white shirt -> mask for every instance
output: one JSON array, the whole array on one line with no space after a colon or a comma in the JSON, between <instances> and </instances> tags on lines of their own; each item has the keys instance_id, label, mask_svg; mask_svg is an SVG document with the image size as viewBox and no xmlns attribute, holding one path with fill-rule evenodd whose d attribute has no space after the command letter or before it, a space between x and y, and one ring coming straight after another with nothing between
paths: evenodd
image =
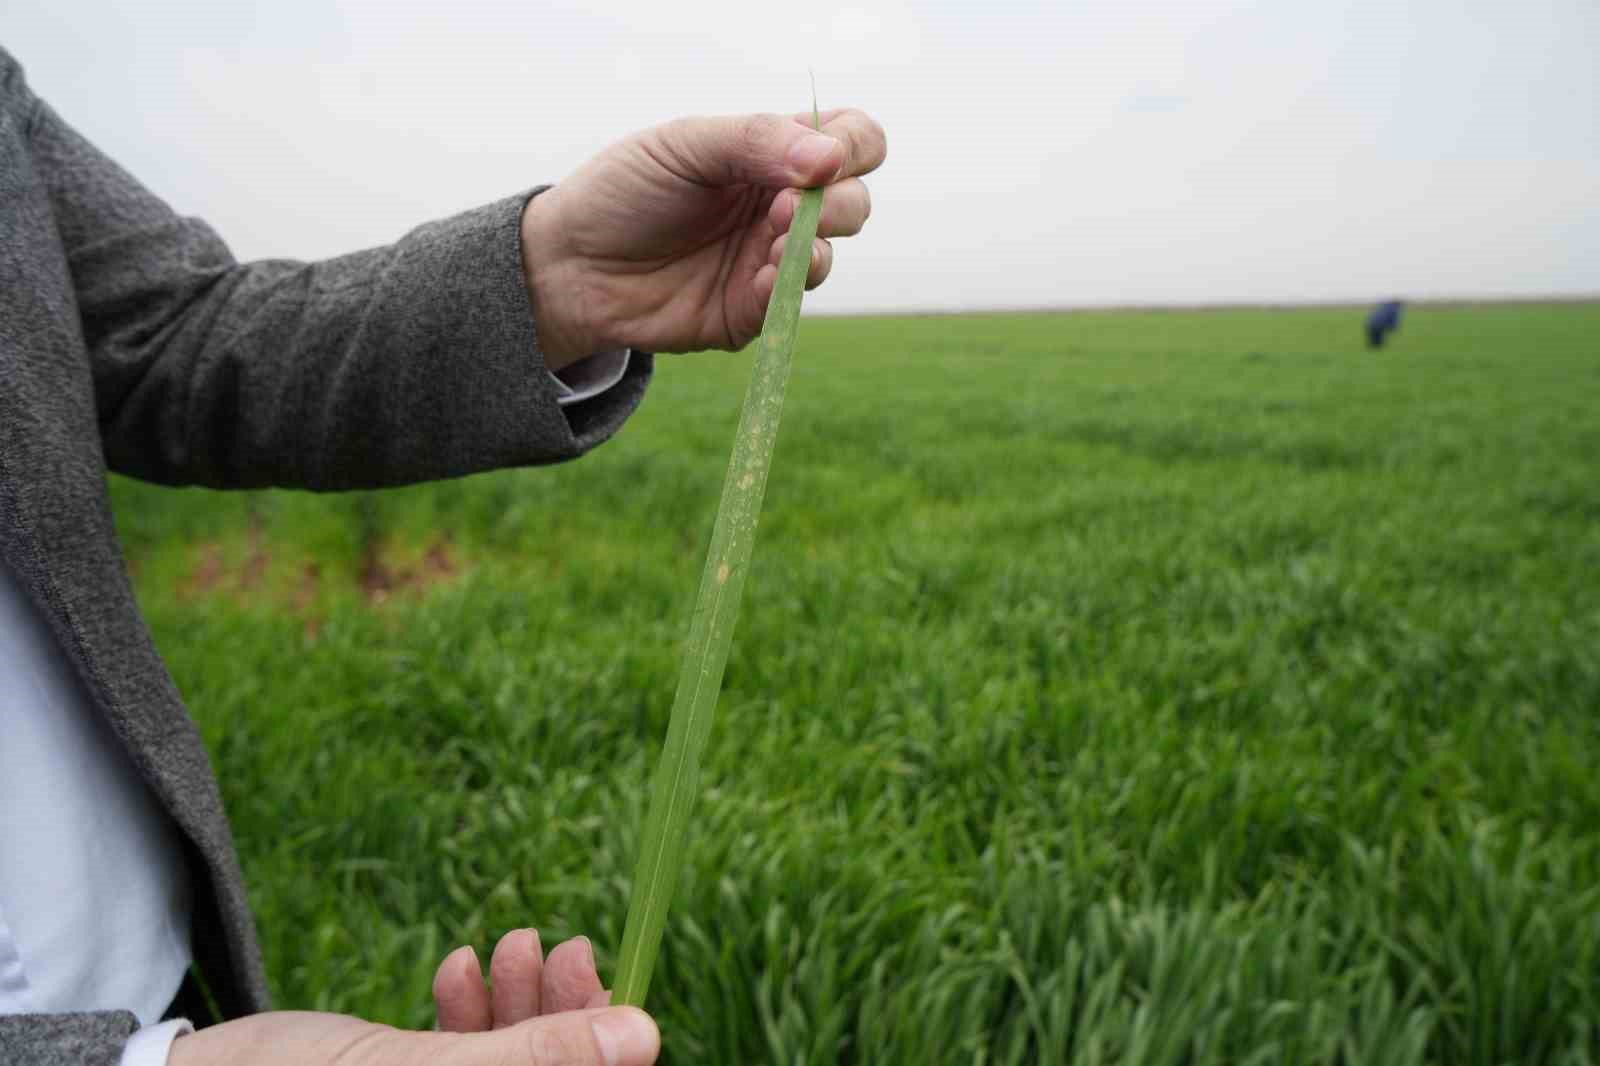
<instances>
[{"instance_id":1,"label":"white shirt","mask_svg":"<svg viewBox=\"0 0 1600 1066\"><path fill-rule=\"evenodd\" d=\"M0 1013L49 1013L129 1009L143 1026L125 1048L121 1066L163 1066L172 1040L191 1028L185 1021L156 1024L172 1001L192 960L187 872L176 827L160 807L107 723L100 717L45 621L8 567L0 561ZM593 355L551 376L562 407L596 396L618 383L627 372L629 351Z\"/></svg>"},{"instance_id":2,"label":"white shirt","mask_svg":"<svg viewBox=\"0 0 1600 1066\"><path fill-rule=\"evenodd\" d=\"M143 1024L159 1020L175 995L190 960L188 878L176 827L159 805L108 724L93 708L87 692L47 625L9 568L0 564L0 844L0 1007L4 1013L131 1010Z\"/></svg>"}]
</instances>

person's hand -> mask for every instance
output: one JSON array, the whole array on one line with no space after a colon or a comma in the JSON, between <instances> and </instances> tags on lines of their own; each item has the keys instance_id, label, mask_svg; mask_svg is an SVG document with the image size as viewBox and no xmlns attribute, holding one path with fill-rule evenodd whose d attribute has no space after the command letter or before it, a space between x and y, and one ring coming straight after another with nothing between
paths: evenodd
<instances>
[{"instance_id":1,"label":"person's hand","mask_svg":"<svg viewBox=\"0 0 1600 1066\"><path fill-rule=\"evenodd\" d=\"M681 119L631 136L603 151L562 182L531 200L522 218L523 260L536 323L550 370L595 353L625 347L664 352L744 347L759 331L775 281L778 262L802 187L828 186L807 282L811 288L825 280L833 262L828 238L857 234L871 212L868 191L859 178L882 164L887 146L881 126L858 110L824 111L821 134L812 129L810 114Z\"/></svg>"},{"instance_id":2,"label":"person's hand","mask_svg":"<svg viewBox=\"0 0 1600 1066\"><path fill-rule=\"evenodd\" d=\"M537 933L531 929L508 932L495 948L490 967L492 989L486 989L475 953L465 946L448 955L435 973L433 991L441 1033L408 1032L333 1013L271 1012L228 1022L176 1039L167 1066L509 1066L649 1066L659 1055L659 1034L650 1016L632 1007L612 1007L596 973L592 948L583 938L565 942L544 957Z\"/></svg>"},{"instance_id":3,"label":"person's hand","mask_svg":"<svg viewBox=\"0 0 1600 1066\"><path fill-rule=\"evenodd\" d=\"M603 989L597 973L591 944L584 938L565 941L545 956L537 930L520 928L502 936L489 962L492 990L485 985L477 956L471 947L460 947L446 957L436 971L432 988L440 1030L467 1033L498 1029L538 1017L609 1005L609 993Z\"/></svg>"},{"instance_id":4,"label":"person's hand","mask_svg":"<svg viewBox=\"0 0 1600 1066\"><path fill-rule=\"evenodd\" d=\"M659 1052L659 1033L647 1014L631 1007L607 1007L547 1015L483 1033L410 1032L330 1013L272 1012L245 1017L179 1037L172 1043L167 1066L651 1066Z\"/></svg>"}]
</instances>

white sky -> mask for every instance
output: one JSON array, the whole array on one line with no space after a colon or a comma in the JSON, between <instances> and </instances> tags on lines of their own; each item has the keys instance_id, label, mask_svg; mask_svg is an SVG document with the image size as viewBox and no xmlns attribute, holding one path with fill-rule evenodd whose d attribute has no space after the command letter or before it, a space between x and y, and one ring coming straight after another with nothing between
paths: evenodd
<instances>
[{"instance_id":1,"label":"white sky","mask_svg":"<svg viewBox=\"0 0 1600 1066\"><path fill-rule=\"evenodd\" d=\"M1600 292L1600 4L1592 0L1105 0L1093 3L972 0L783 4L746 0L526 0L368 0L232 3L227 0L4 0L0 41L25 64L33 89L182 212L207 217L240 256L320 257L391 240L415 224L561 176L616 136L680 114L804 109L813 67L823 106L859 105L889 130L890 161L873 180L874 218L864 235L841 244L833 278L807 305L824 310L1276 301Z\"/></svg>"}]
</instances>

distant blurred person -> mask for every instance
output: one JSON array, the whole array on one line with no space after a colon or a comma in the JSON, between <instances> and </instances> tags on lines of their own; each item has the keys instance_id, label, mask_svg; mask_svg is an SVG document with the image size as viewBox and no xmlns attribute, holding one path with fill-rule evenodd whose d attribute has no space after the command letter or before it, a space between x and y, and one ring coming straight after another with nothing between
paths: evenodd
<instances>
[{"instance_id":1,"label":"distant blurred person","mask_svg":"<svg viewBox=\"0 0 1600 1066\"><path fill-rule=\"evenodd\" d=\"M1376 306L1369 315L1366 321L1367 348L1375 350L1383 347L1389 334L1398 330L1404 306L1402 301L1386 301Z\"/></svg>"}]
</instances>

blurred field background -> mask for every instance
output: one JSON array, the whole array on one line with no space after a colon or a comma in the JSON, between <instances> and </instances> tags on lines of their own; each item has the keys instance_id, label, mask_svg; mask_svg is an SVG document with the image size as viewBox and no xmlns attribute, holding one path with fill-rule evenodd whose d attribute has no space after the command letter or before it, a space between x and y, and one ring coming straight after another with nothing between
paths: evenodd
<instances>
[{"instance_id":1,"label":"blurred field background","mask_svg":"<svg viewBox=\"0 0 1600 1066\"><path fill-rule=\"evenodd\" d=\"M1581 1063L1600 1059L1600 304L1415 308L1389 351L1362 350L1359 309L808 319L804 324L759 542L708 760L693 846L651 995L672 1063ZM547 942L587 932L607 973L620 932L647 782L666 726L678 655L747 370L742 357L664 358L644 407L616 439L579 462L375 495L215 494L115 482L114 505L143 608L211 747L237 833L279 1007L345 1010L405 1026L430 1026L429 976L448 948L536 924Z\"/></svg>"}]
</instances>

